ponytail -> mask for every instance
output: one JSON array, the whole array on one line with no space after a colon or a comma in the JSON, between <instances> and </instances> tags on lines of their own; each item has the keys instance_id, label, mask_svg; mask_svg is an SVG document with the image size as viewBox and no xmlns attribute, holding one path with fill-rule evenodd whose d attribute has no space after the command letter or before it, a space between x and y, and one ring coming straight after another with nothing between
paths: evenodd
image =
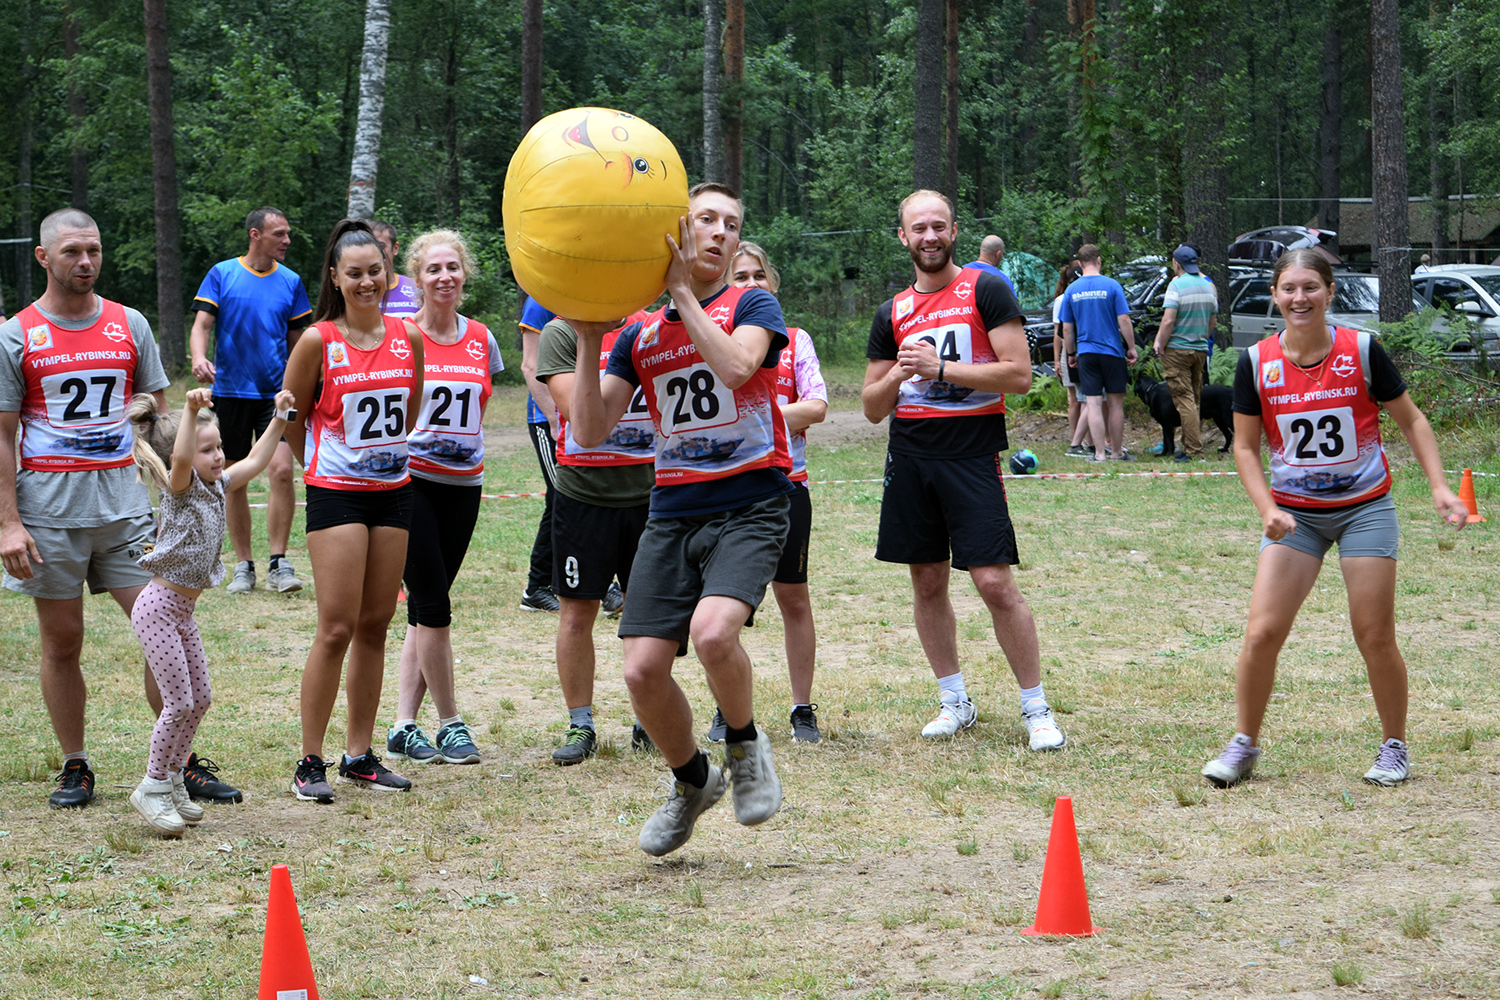
<instances>
[{"instance_id":1,"label":"ponytail","mask_svg":"<svg viewBox=\"0 0 1500 1000\"><path fill-rule=\"evenodd\" d=\"M126 409L126 417L133 430L132 456L141 472L137 473L144 482L147 473L160 489L168 488L168 477L176 438L185 409L162 413L158 410L156 398L152 394L136 393ZM198 411L197 422L199 427L217 425L217 417L211 409L204 407Z\"/></svg>"}]
</instances>

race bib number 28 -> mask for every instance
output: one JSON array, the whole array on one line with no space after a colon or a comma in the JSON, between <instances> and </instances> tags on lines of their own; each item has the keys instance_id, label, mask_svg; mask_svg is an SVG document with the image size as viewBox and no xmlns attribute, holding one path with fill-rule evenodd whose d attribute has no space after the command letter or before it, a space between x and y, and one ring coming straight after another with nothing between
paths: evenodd
<instances>
[{"instance_id":1,"label":"race bib number 28","mask_svg":"<svg viewBox=\"0 0 1500 1000\"><path fill-rule=\"evenodd\" d=\"M701 363L688 368L672 371L658 376L653 383L660 412L663 432L669 435L683 431L694 431L731 424L737 420L738 414L733 391L719 383L712 369L707 364Z\"/></svg>"},{"instance_id":2,"label":"race bib number 28","mask_svg":"<svg viewBox=\"0 0 1500 1000\"><path fill-rule=\"evenodd\" d=\"M1282 441L1283 451L1282 459L1289 466L1299 467L1337 465L1353 461L1358 454L1354 416L1350 406L1320 410L1277 414L1277 422Z\"/></svg>"}]
</instances>

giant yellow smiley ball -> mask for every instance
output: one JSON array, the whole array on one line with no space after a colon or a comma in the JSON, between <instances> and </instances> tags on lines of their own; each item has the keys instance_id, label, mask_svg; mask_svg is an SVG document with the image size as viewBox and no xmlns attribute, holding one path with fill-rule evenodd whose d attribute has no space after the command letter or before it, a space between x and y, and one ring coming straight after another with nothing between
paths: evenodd
<instances>
[{"instance_id":1,"label":"giant yellow smiley ball","mask_svg":"<svg viewBox=\"0 0 1500 1000\"><path fill-rule=\"evenodd\" d=\"M670 140L644 120L623 112L600 108L575 108L542 118L528 133L510 160L504 188L503 217L507 250L518 285L544 307L561 316L591 321L616 320L651 303L662 291L671 254L665 235L679 236L679 219L688 213L688 181L680 157Z\"/></svg>"}]
</instances>

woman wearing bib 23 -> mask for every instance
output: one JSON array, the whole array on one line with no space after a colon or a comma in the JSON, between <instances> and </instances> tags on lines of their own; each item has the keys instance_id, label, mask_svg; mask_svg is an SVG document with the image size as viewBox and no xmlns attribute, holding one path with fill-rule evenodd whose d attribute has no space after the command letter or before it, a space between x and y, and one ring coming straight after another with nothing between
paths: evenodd
<instances>
[{"instance_id":1,"label":"woman wearing bib 23","mask_svg":"<svg viewBox=\"0 0 1500 1000\"><path fill-rule=\"evenodd\" d=\"M1235 459L1240 481L1260 514L1264 531L1243 647L1237 665L1238 731L1223 752L1201 771L1214 786L1229 787L1249 776L1261 751L1255 742L1271 695L1278 654L1332 544L1338 543L1353 635L1365 661L1384 740L1364 781L1391 787L1410 774L1405 734L1408 699L1407 672L1395 635L1395 582L1398 529L1388 465L1380 440L1379 412L1382 407L1395 419L1428 480L1435 508L1453 525L1462 528L1467 509L1446 483L1432 427L1407 393L1404 381L1378 343L1368 333L1327 326L1324 316L1335 287L1327 260L1311 249L1285 252L1272 271L1273 297L1286 323L1285 330L1245 351L1239 359L1234 389ZM1259 445L1263 430L1271 453L1270 485L1266 484Z\"/></svg>"}]
</instances>

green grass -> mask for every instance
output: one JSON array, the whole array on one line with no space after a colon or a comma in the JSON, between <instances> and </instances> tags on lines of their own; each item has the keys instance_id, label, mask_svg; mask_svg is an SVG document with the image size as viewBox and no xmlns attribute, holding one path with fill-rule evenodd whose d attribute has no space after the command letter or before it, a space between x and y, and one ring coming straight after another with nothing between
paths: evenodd
<instances>
[{"instance_id":1,"label":"green grass","mask_svg":"<svg viewBox=\"0 0 1500 1000\"><path fill-rule=\"evenodd\" d=\"M1255 778L1228 793L1204 787L1196 772L1233 731L1233 674L1254 567L1257 521L1233 477L1041 479L1007 482L1025 567L1017 576L1038 623L1045 682L1069 741L1061 754L1027 753L1014 683L971 585L954 576L960 657L981 721L951 743L920 740L936 691L912 622L908 571L873 561L879 482L814 487L813 598L820 647L814 696L827 740L814 748L789 743L780 617L769 599L744 637L756 669L757 715L771 734L787 798L781 814L759 828L738 827L727 801L705 815L687 847L657 862L636 849L638 826L655 807L662 760L623 749L566 770L549 762L565 718L552 659L555 619L517 610L539 501L488 500L455 594L454 644L460 701L487 757L480 767L410 766L411 794L379 797L341 788L332 808L295 803L286 789L297 744L299 674L315 624L313 595L205 595L199 612L217 695L198 743L248 795L175 842L149 835L124 799L143 768L151 720L140 693L141 657L124 618L107 598L86 600L90 745L100 798L84 812L52 813L44 803L60 761L36 685L36 617L23 599L0 599L0 861L0 996L243 998L256 990L270 865L289 864L323 996L823 997L1210 996L1358 986L1382 995L1497 995L1492 859L1500 853L1494 768L1500 695L1492 683L1500 572L1485 525L1453 536L1435 523L1421 476L1398 461L1396 497L1403 533L1397 628L1410 669L1414 781L1395 790L1359 784L1380 738L1336 565L1324 570L1283 653ZM1073 798L1096 938L1042 942L1016 934L1034 919L1056 796ZM599 622L595 712L605 744L628 749L630 715L612 623ZM813 432L813 479L878 480L881 445L820 443ZM532 492L540 481L530 447L490 455L486 492ZM1466 432L1442 439L1448 466L1500 471L1490 439ZM1053 420L1012 438L1042 455L1043 471L1071 471ZM691 655L676 670L702 726L713 700ZM392 628L380 724L390 724L400 620ZM520 412L513 393L503 389L490 416L497 426ZM1462 887L1470 902L1438 911L1394 900L1447 900ZM1496 480L1480 479L1480 505L1494 505ZM306 569L299 519L292 557ZM342 700L328 742L344 737Z\"/></svg>"}]
</instances>

